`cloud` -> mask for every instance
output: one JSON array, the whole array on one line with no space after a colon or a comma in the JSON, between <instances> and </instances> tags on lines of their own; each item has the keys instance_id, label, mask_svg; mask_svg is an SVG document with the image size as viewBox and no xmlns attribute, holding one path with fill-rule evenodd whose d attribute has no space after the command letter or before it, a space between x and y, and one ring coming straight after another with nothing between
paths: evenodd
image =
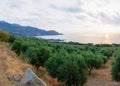
<instances>
[{"instance_id":1,"label":"cloud","mask_svg":"<svg viewBox=\"0 0 120 86\"><path fill-rule=\"evenodd\" d=\"M62 11L70 12L74 13L75 12L81 12L82 10L82 9L76 6L63 7L59 8L57 6L53 5L51 5L51 8Z\"/></svg>"},{"instance_id":2,"label":"cloud","mask_svg":"<svg viewBox=\"0 0 120 86\"><path fill-rule=\"evenodd\" d=\"M80 15L78 16L77 14L76 19L81 20L82 20L82 21L86 19L86 16L82 15Z\"/></svg>"},{"instance_id":3,"label":"cloud","mask_svg":"<svg viewBox=\"0 0 120 86\"><path fill-rule=\"evenodd\" d=\"M108 15L102 12L98 14L102 23L105 24L113 25L116 26L120 26L120 15L116 13L116 15L112 16L108 16Z\"/></svg>"},{"instance_id":4,"label":"cloud","mask_svg":"<svg viewBox=\"0 0 120 86\"><path fill-rule=\"evenodd\" d=\"M0 9L1 7L0 14L0 20L3 20L14 23L18 23L24 25L28 25L46 29L47 30L54 29L58 31L60 31L64 33L68 31L74 32L76 29L76 32L87 30L89 29L87 28L93 27L89 30L95 29L94 30L99 28L99 27L108 25L113 26L109 28L117 27L115 26L119 27L120 25L120 4L120 0L91 0L93 1L87 0L0 0Z\"/></svg>"}]
</instances>

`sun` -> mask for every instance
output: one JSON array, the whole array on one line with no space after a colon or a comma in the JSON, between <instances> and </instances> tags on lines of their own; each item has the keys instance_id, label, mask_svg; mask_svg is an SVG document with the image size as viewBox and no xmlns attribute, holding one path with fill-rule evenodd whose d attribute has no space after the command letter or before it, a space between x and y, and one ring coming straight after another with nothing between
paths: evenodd
<instances>
[{"instance_id":1,"label":"sun","mask_svg":"<svg viewBox=\"0 0 120 86\"><path fill-rule=\"evenodd\" d=\"M111 37L111 34L108 32L107 31L104 35L104 43L107 44L111 44L111 39L110 41Z\"/></svg>"},{"instance_id":2,"label":"sun","mask_svg":"<svg viewBox=\"0 0 120 86\"><path fill-rule=\"evenodd\" d=\"M105 38L109 38L110 34L109 33L105 33Z\"/></svg>"}]
</instances>

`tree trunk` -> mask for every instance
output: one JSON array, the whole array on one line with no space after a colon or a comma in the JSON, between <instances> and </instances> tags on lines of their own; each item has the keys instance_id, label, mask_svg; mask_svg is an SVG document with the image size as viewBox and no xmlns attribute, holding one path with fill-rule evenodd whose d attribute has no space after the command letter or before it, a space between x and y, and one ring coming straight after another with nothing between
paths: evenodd
<instances>
[{"instance_id":1,"label":"tree trunk","mask_svg":"<svg viewBox=\"0 0 120 86\"><path fill-rule=\"evenodd\" d=\"M89 71L89 76L91 74L92 68L90 68Z\"/></svg>"}]
</instances>

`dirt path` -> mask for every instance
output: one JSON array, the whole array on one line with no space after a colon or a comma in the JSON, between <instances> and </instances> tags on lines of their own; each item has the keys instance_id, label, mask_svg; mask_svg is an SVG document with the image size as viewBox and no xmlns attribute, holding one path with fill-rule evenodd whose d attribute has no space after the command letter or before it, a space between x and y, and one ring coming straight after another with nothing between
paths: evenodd
<instances>
[{"instance_id":1,"label":"dirt path","mask_svg":"<svg viewBox=\"0 0 120 86\"><path fill-rule=\"evenodd\" d=\"M111 61L113 60L112 56L110 59L101 69L97 70L93 70L92 74L88 77L88 81L86 86L120 86L120 83L115 83L117 82L112 81L112 78L110 73L111 69Z\"/></svg>"}]
</instances>

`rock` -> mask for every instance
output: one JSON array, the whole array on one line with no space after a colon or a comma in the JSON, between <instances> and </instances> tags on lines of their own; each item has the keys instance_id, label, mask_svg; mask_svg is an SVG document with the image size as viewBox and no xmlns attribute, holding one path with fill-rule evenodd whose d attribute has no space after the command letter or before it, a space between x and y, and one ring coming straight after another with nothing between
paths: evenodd
<instances>
[{"instance_id":1,"label":"rock","mask_svg":"<svg viewBox=\"0 0 120 86\"><path fill-rule=\"evenodd\" d=\"M11 51L9 50L7 50L7 54L10 55L11 53Z\"/></svg>"},{"instance_id":2,"label":"rock","mask_svg":"<svg viewBox=\"0 0 120 86\"><path fill-rule=\"evenodd\" d=\"M21 81L20 80L20 85L23 86L46 86L46 84L39 78L38 77L31 69L32 68L27 68L23 77Z\"/></svg>"},{"instance_id":3,"label":"rock","mask_svg":"<svg viewBox=\"0 0 120 86\"><path fill-rule=\"evenodd\" d=\"M14 81L20 81L20 76L16 75L13 76Z\"/></svg>"},{"instance_id":4,"label":"rock","mask_svg":"<svg viewBox=\"0 0 120 86\"><path fill-rule=\"evenodd\" d=\"M8 80L12 81L10 80L12 80L12 76L10 75L7 76Z\"/></svg>"}]
</instances>

